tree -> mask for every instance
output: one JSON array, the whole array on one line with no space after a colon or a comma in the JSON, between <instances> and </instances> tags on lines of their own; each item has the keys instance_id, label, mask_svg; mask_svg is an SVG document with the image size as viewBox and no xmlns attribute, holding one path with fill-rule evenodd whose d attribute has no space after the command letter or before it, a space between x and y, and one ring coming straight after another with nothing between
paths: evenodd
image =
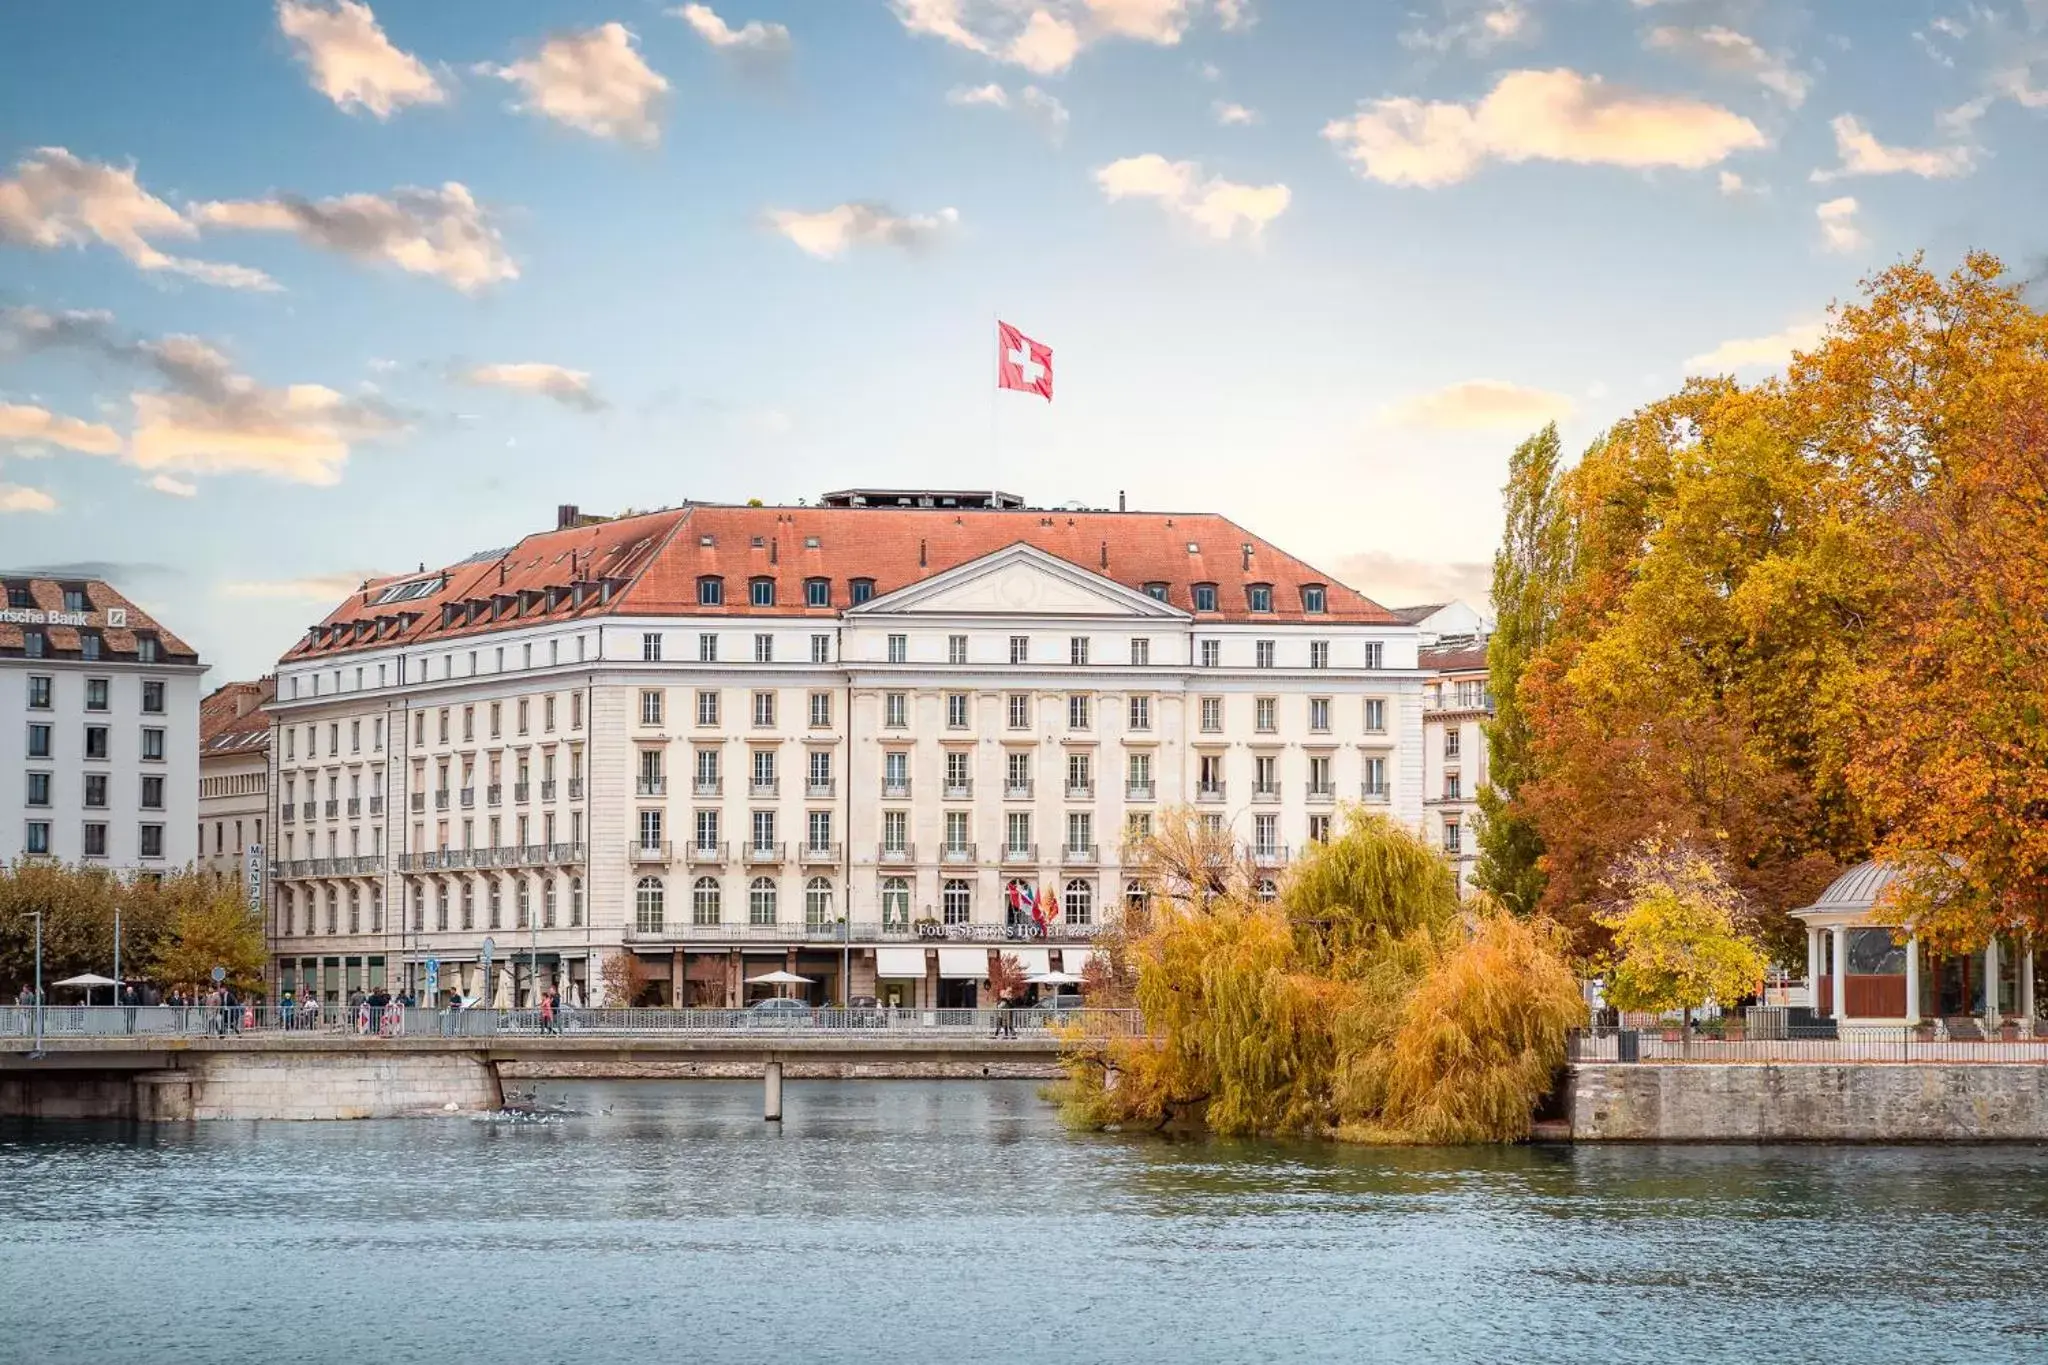
<instances>
[{"instance_id":1,"label":"tree","mask_svg":"<svg viewBox=\"0 0 2048 1365\"><path fill-rule=\"evenodd\" d=\"M1731 887L1712 858L1693 846L1648 840L1625 861L1615 878L1616 904L1604 920L1615 933L1606 996L1617 1009L1660 1013L1678 1008L1689 1025L1691 1012L1714 1000L1728 1005L1755 991L1768 967L1764 955L1743 931L1749 916L1740 892Z\"/></svg>"},{"instance_id":2,"label":"tree","mask_svg":"<svg viewBox=\"0 0 2048 1365\"><path fill-rule=\"evenodd\" d=\"M1514 798L1533 768L1531 727L1517 692L1524 672L1551 632L1569 567L1568 522L1560 515L1556 496L1561 447L1554 422L1518 446L1511 456L1509 478L1503 491L1506 519L1502 544L1495 556L1491 597L1497 620L1488 644L1488 667L1495 714L1485 725L1489 776L1476 795L1482 811L1474 883L1517 914L1531 914L1542 897L1544 878L1540 863L1544 845L1536 823Z\"/></svg>"},{"instance_id":3,"label":"tree","mask_svg":"<svg viewBox=\"0 0 2048 1365\"><path fill-rule=\"evenodd\" d=\"M213 968L225 968L227 984L241 994L259 993L264 989L268 960L260 912L250 905L239 883L194 873L166 881L166 899L171 905L168 934L159 941L149 966L150 975L163 984L196 989L210 981Z\"/></svg>"}]
</instances>

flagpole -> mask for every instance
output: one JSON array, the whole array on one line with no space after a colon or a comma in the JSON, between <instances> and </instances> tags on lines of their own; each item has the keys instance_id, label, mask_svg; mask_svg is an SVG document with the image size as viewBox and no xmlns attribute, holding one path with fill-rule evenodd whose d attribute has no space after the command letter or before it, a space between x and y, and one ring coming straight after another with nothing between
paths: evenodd
<instances>
[{"instance_id":1,"label":"flagpole","mask_svg":"<svg viewBox=\"0 0 2048 1365\"><path fill-rule=\"evenodd\" d=\"M1000 453L998 423L998 404L1002 359L1002 340L999 314L992 310L991 317L997 364L995 374L997 382L989 383L991 483L990 491L992 495L1000 489Z\"/></svg>"}]
</instances>

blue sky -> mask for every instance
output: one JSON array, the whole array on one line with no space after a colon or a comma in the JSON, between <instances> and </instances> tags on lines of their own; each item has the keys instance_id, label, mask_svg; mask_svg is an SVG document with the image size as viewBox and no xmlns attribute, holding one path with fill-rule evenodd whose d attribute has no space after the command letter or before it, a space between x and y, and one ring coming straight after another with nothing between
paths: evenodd
<instances>
[{"instance_id":1,"label":"blue sky","mask_svg":"<svg viewBox=\"0 0 2048 1365\"><path fill-rule=\"evenodd\" d=\"M1976 245L2038 270L2048 187L2048 0L1942 4L1893 0L763 0L469 3L123 5L17 0L0 21L0 567L96 563L198 645L223 679L260 671L362 574L449 560L548 525L557 502L605 512L698 498L791 501L847 484L1002 485L1036 501L1221 510L1388 602L1483 591L1507 450L1551 414L1574 443L1698 369L1766 375L1867 272L1921 248L1942 267ZM1055 348L1056 401L991 392L996 315Z\"/></svg>"}]
</instances>

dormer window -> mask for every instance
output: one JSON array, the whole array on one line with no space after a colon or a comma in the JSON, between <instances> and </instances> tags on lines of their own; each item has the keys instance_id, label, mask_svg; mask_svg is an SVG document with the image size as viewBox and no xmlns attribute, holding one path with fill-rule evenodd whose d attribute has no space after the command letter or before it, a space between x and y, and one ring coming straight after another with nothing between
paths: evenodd
<instances>
[{"instance_id":1,"label":"dormer window","mask_svg":"<svg viewBox=\"0 0 2048 1365\"><path fill-rule=\"evenodd\" d=\"M856 578L849 581L851 604L858 605L871 600L874 594L874 580L870 578Z\"/></svg>"},{"instance_id":2,"label":"dormer window","mask_svg":"<svg viewBox=\"0 0 2048 1365\"><path fill-rule=\"evenodd\" d=\"M826 608L830 606L830 580L823 578L810 578L805 580L804 588L805 596L805 605L810 608Z\"/></svg>"},{"instance_id":3,"label":"dormer window","mask_svg":"<svg viewBox=\"0 0 2048 1365\"><path fill-rule=\"evenodd\" d=\"M90 610L85 587L74 585L62 588L63 610L74 613Z\"/></svg>"},{"instance_id":4,"label":"dormer window","mask_svg":"<svg viewBox=\"0 0 2048 1365\"><path fill-rule=\"evenodd\" d=\"M1192 586L1193 605L1195 612L1216 612L1218 608L1217 585L1213 583L1197 583Z\"/></svg>"},{"instance_id":5,"label":"dormer window","mask_svg":"<svg viewBox=\"0 0 2048 1365\"><path fill-rule=\"evenodd\" d=\"M156 637L146 634L137 634L136 639L137 660L141 663L148 664L157 663L159 654L159 643Z\"/></svg>"},{"instance_id":6,"label":"dormer window","mask_svg":"<svg viewBox=\"0 0 2048 1365\"><path fill-rule=\"evenodd\" d=\"M776 585L774 579L766 577L756 577L749 581L749 598L751 606L758 608L774 607L776 598Z\"/></svg>"},{"instance_id":7,"label":"dormer window","mask_svg":"<svg viewBox=\"0 0 2048 1365\"><path fill-rule=\"evenodd\" d=\"M1307 614L1323 614L1326 610L1326 589L1323 584L1304 585L1301 591L1303 612Z\"/></svg>"},{"instance_id":8,"label":"dormer window","mask_svg":"<svg viewBox=\"0 0 2048 1365\"><path fill-rule=\"evenodd\" d=\"M16 609L30 609L35 605L31 587L25 583L10 583L7 588L8 607Z\"/></svg>"},{"instance_id":9,"label":"dormer window","mask_svg":"<svg viewBox=\"0 0 2048 1365\"><path fill-rule=\"evenodd\" d=\"M101 656L101 636L95 631L80 631L79 636L80 640L81 658L87 660L98 660Z\"/></svg>"},{"instance_id":10,"label":"dormer window","mask_svg":"<svg viewBox=\"0 0 2048 1365\"><path fill-rule=\"evenodd\" d=\"M722 606L724 602L723 589L723 578L716 576L703 576L698 579L698 592L697 601L700 606Z\"/></svg>"},{"instance_id":11,"label":"dormer window","mask_svg":"<svg viewBox=\"0 0 2048 1365\"><path fill-rule=\"evenodd\" d=\"M1164 582L1148 582L1143 585L1143 590L1146 595L1162 603L1168 600L1169 585Z\"/></svg>"},{"instance_id":12,"label":"dormer window","mask_svg":"<svg viewBox=\"0 0 2048 1365\"><path fill-rule=\"evenodd\" d=\"M1272 609L1272 588L1270 584L1250 584L1246 589L1248 610L1254 613L1270 613Z\"/></svg>"}]
</instances>

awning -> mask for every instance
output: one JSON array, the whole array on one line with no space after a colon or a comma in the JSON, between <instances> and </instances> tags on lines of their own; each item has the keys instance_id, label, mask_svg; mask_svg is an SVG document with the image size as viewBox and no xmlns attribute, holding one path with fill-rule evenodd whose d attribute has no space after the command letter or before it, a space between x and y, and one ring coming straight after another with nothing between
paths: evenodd
<instances>
[{"instance_id":1,"label":"awning","mask_svg":"<svg viewBox=\"0 0 2048 1365\"><path fill-rule=\"evenodd\" d=\"M926 953L924 948L888 947L876 948L876 974L878 978L924 978L926 964Z\"/></svg>"},{"instance_id":2,"label":"awning","mask_svg":"<svg viewBox=\"0 0 2048 1365\"><path fill-rule=\"evenodd\" d=\"M1084 974L1087 965L1097 957L1099 950L1088 948L1076 948L1070 947L1062 949L1063 970L1076 976Z\"/></svg>"},{"instance_id":3,"label":"awning","mask_svg":"<svg viewBox=\"0 0 2048 1365\"><path fill-rule=\"evenodd\" d=\"M939 974L942 979L960 979L981 980L987 978L989 962L988 953L985 948L942 948L938 949L939 959Z\"/></svg>"},{"instance_id":4,"label":"awning","mask_svg":"<svg viewBox=\"0 0 2048 1365\"><path fill-rule=\"evenodd\" d=\"M1050 970L1050 950L1043 948L1010 948L1005 950L1005 955L1018 959L1027 975L1043 973Z\"/></svg>"}]
</instances>

